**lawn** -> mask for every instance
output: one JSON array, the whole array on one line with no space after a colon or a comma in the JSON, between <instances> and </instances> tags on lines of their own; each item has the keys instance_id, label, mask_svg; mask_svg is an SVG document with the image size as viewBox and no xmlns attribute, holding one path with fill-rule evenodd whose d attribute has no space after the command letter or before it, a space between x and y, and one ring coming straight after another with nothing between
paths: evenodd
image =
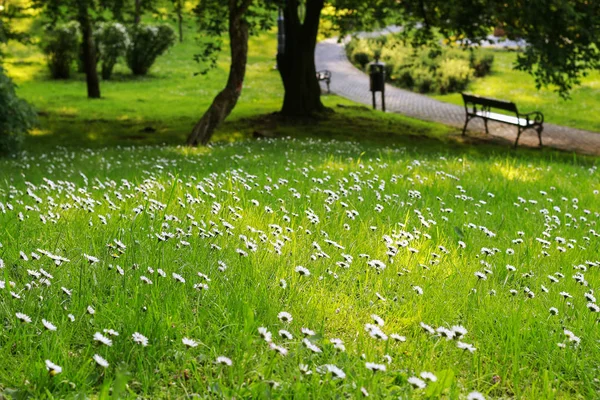
<instances>
[{"instance_id":1,"label":"lawn","mask_svg":"<svg viewBox=\"0 0 600 400\"><path fill-rule=\"evenodd\" d=\"M598 322L600 183L597 159L546 149L512 149L506 143L485 141L476 136L463 139L454 128L374 111L331 95L323 99L335 112L317 119L283 120L272 114L280 105L282 90L277 72L273 71L274 36L267 35L252 39L248 80L238 106L211 146L195 149L178 146L223 83L226 59L208 75L194 77L193 41L175 46L146 79L131 79L121 65L115 82L102 82L104 100L86 101L83 79L58 83L47 80L40 54L28 48L12 47L11 72L20 84L20 93L42 112L40 126L19 158L0 162L0 398L361 398L470 398L582 399L599 397L597 361L600 357ZM252 136L274 136L255 141Z\"/></svg>"},{"instance_id":2,"label":"lawn","mask_svg":"<svg viewBox=\"0 0 600 400\"><path fill-rule=\"evenodd\" d=\"M511 100L516 103L520 110L524 112L538 110L544 113L545 121L549 123L600 132L600 117L597 112L600 102L600 72L594 71L582 80L582 84L572 91L568 100L564 100L555 92L549 88L536 89L534 79L527 73L513 70L512 67L516 59L517 54L513 51L483 50L494 54L495 60L491 74L483 78L473 80L468 87L468 91L479 95ZM450 94L432 96L440 100L456 104L463 105L462 99L459 94Z\"/></svg>"},{"instance_id":3,"label":"lawn","mask_svg":"<svg viewBox=\"0 0 600 400\"><path fill-rule=\"evenodd\" d=\"M84 74L76 74L75 79L64 81L50 80L43 55L36 47L11 44L6 66L9 73L19 86L18 94L35 105L41 114L40 127L31 138L28 148L43 147L59 143L66 145L101 146L116 142L123 144L139 144L184 143L187 135L217 94L225 85L229 64L228 48L226 43L217 67L205 75L194 75L203 69L192 58L200 50L194 38L196 34L193 29L187 29L184 43L178 43L165 55L159 58L147 77L133 77L122 61L116 66L114 80L101 82L102 100L90 100L86 99L85 78ZM276 38L274 33L252 38L247 76L240 103L232 115L233 119L274 112L280 108L282 97L282 86L279 74L275 69Z\"/></svg>"},{"instance_id":4,"label":"lawn","mask_svg":"<svg viewBox=\"0 0 600 400\"><path fill-rule=\"evenodd\" d=\"M548 157L441 149L430 146L387 146L305 138L239 142L195 150L173 147L129 147L74 151L65 148L0 164L1 287L0 389L5 397L63 398L75 396L169 398L190 396L235 398L321 398L360 397L362 389L375 398L462 398L475 390L490 398L592 398L598 396L597 361L600 356L596 299L600 244L598 232L600 179L597 168L584 159L551 161Z\"/></svg>"}]
</instances>

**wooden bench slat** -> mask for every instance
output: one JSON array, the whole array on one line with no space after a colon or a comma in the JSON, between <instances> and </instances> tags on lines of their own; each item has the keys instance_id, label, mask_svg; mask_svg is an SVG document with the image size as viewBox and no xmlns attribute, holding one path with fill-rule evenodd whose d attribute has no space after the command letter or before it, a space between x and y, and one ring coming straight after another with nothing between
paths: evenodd
<instances>
[{"instance_id":1,"label":"wooden bench slat","mask_svg":"<svg viewBox=\"0 0 600 400\"><path fill-rule=\"evenodd\" d=\"M466 103L470 103L482 105L488 107L500 109L517 113L518 111L515 103L508 101L467 94L463 93L463 99Z\"/></svg>"},{"instance_id":2,"label":"wooden bench slat","mask_svg":"<svg viewBox=\"0 0 600 400\"><path fill-rule=\"evenodd\" d=\"M532 120L528 123L527 119L523 118L519 118L498 113L477 111L476 114L481 117L487 118L487 119L505 123L517 126L527 127L526 126L532 125Z\"/></svg>"}]
</instances>

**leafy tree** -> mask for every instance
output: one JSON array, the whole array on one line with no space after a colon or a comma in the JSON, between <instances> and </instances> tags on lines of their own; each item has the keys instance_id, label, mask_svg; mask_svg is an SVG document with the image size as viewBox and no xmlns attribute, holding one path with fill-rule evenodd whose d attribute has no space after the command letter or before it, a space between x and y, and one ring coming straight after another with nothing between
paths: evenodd
<instances>
[{"instance_id":1,"label":"leafy tree","mask_svg":"<svg viewBox=\"0 0 600 400\"><path fill-rule=\"evenodd\" d=\"M232 61L228 85L217 97L188 139L188 144L207 143L217 125L229 114L239 96L247 59L248 16L239 10L249 11L251 5L257 8L282 7L284 15L285 48L278 56L278 64L285 91L281 115L307 116L326 111L320 99L320 88L315 74L314 53L323 8L327 5L329 28L334 27L343 35L358 31L379 28L393 23L402 26L406 38L418 44L436 39L435 31L447 38L471 43L483 40L494 26L502 26L510 38L523 38L530 44L519 56L515 67L533 74L538 86L554 85L559 93L566 97L569 91L588 70L600 67L600 29L600 2L587 0L331 0L302 0L242 1L229 0L226 13L222 2L201 0L199 8L204 26L222 33L227 25L224 15L229 15L229 34L231 42ZM197 57L204 61L211 59L210 55L219 49L220 41L206 44L204 53Z\"/></svg>"},{"instance_id":2,"label":"leafy tree","mask_svg":"<svg viewBox=\"0 0 600 400\"><path fill-rule=\"evenodd\" d=\"M221 37L226 31L228 34L231 57L231 61L228 79L225 88L219 92L207 110L199 121L194 127L187 140L188 145L207 144L217 126L224 121L236 105L242 90L246 69L248 49L248 39L250 34L255 34L272 26L274 8L270 2L255 0L229 0L225 2L217 0L201 0L195 11L198 16L199 27L208 38L203 43L204 52L196 56L197 61L215 65L215 57L221 45Z\"/></svg>"},{"instance_id":3,"label":"leafy tree","mask_svg":"<svg viewBox=\"0 0 600 400\"><path fill-rule=\"evenodd\" d=\"M449 40L462 40L466 44L480 41L486 38L493 27L502 27L509 39L524 39L528 44L522 53L518 54L515 68L532 74L538 87L553 86L564 98L589 70L598 68L600 59L600 23L600 2L587 0L430 0L425 2L421 0L381 0L370 2L355 0L333 0L338 10L335 21L343 34L374 27L390 23L403 26L406 38L418 44L434 39L433 31L437 31Z\"/></svg>"},{"instance_id":4,"label":"leafy tree","mask_svg":"<svg viewBox=\"0 0 600 400\"><path fill-rule=\"evenodd\" d=\"M96 49L93 36L93 22L91 13L108 5L111 1L93 0L34 0L34 6L41 9L50 19L51 25L55 25L60 19L74 19L79 22L82 38L81 46L84 70L86 75L86 79L88 98L100 98L100 88L97 70L97 62Z\"/></svg>"}]
</instances>

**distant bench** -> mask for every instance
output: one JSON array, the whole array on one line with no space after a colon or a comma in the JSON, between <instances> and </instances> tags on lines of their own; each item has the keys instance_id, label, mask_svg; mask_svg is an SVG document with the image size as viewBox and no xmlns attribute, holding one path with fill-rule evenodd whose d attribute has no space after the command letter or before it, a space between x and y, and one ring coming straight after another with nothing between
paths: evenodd
<instances>
[{"instance_id":1,"label":"distant bench","mask_svg":"<svg viewBox=\"0 0 600 400\"><path fill-rule=\"evenodd\" d=\"M325 82L327 86L327 92L330 93L331 71L327 70L320 70L322 71L317 71L316 76L319 82L320 81L325 81Z\"/></svg>"},{"instance_id":2,"label":"distant bench","mask_svg":"<svg viewBox=\"0 0 600 400\"><path fill-rule=\"evenodd\" d=\"M488 124L488 120L509 124L518 127L516 140L514 145L516 149L521 133L528 129L535 129L538 133L540 148L542 145L542 137L544 117L542 113L538 111L527 113L519 113L516 104L512 102L462 93L466 115L465 123L462 134L465 135L467 126L470 120L474 118L483 118L486 131L489 135ZM514 116L491 112L491 109L504 110L515 114Z\"/></svg>"}]
</instances>

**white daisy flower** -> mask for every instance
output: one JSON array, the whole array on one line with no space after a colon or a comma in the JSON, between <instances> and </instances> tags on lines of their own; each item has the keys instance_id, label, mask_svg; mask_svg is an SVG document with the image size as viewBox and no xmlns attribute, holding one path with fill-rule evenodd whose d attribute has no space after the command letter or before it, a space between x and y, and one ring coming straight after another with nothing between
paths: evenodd
<instances>
[{"instance_id":1,"label":"white daisy flower","mask_svg":"<svg viewBox=\"0 0 600 400\"><path fill-rule=\"evenodd\" d=\"M287 312L283 311L276 316L283 322L290 323L293 319L291 314Z\"/></svg>"},{"instance_id":2,"label":"white daisy flower","mask_svg":"<svg viewBox=\"0 0 600 400\"><path fill-rule=\"evenodd\" d=\"M185 337L182 339L182 343L186 346L192 348L196 347L198 346L198 342L195 341L195 340Z\"/></svg>"},{"instance_id":3,"label":"white daisy flower","mask_svg":"<svg viewBox=\"0 0 600 400\"><path fill-rule=\"evenodd\" d=\"M99 332L96 332L93 337L94 340L101 343L106 345L110 347L111 345L112 347L112 340L107 337L103 335Z\"/></svg>"},{"instance_id":4,"label":"white daisy flower","mask_svg":"<svg viewBox=\"0 0 600 400\"><path fill-rule=\"evenodd\" d=\"M93 357L94 361L100 366L104 368L106 368L110 365L109 364L104 358L97 354L96 353Z\"/></svg>"},{"instance_id":5,"label":"white daisy flower","mask_svg":"<svg viewBox=\"0 0 600 400\"><path fill-rule=\"evenodd\" d=\"M263 327L259 327L258 330L259 333L264 340L268 343L270 343L272 340L272 336L271 332L269 332L267 328Z\"/></svg>"},{"instance_id":6,"label":"white daisy flower","mask_svg":"<svg viewBox=\"0 0 600 400\"><path fill-rule=\"evenodd\" d=\"M412 385L414 389L423 389L427 386L425 382L417 377L411 377L409 378L408 379L408 383Z\"/></svg>"},{"instance_id":7,"label":"white daisy flower","mask_svg":"<svg viewBox=\"0 0 600 400\"><path fill-rule=\"evenodd\" d=\"M44 319L42 319L42 322L45 328L50 331L56 331L57 329L57 327L51 323L51 322Z\"/></svg>"},{"instance_id":8,"label":"white daisy flower","mask_svg":"<svg viewBox=\"0 0 600 400\"><path fill-rule=\"evenodd\" d=\"M19 313L19 312L15 314L17 318L18 319L25 323L30 323L32 322L31 318L27 315L23 313Z\"/></svg>"},{"instance_id":9,"label":"white daisy flower","mask_svg":"<svg viewBox=\"0 0 600 400\"><path fill-rule=\"evenodd\" d=\"M217 356L216 363L218 364L227 365L225 366L230 366L232 365L232 361L230 358L223 356L219 356L218 358Z\"/></svg>"},{"instance_id":10,"label":"white daisy flower","mask_svg":"<svg viewBox=\"0 0 600 400\"><path fill-rule=\"evenodd\" d=\"M132 334L132 338L134 342L143 346L144 347L148 346L148 338L138 332L135 332Z\"/></svg>"},{"instance_id":11,"label":"white daisy flower","mask_svg":"<svg viewBox=\"0 0 600 400\"><path fill-rule=\"evenodd\" d=\"M45 360L45 362L46 368L51 376L54 376L61 373L62 371L62 367L61 367L49 360Z\"/></svg>"},{"instance_id":12,"label":"white daisy flower","mask_svg":"<svg viewBox=\"0 0 600 400\"><path fill-rule=\"evenodd\" d=\"M308 349L316 353L321 353L322 351L319 347L314 344L307 339L305 337L302 342Z\"/></svg>"},{"instance_id":13,"label":"white daisy flower","mask_svg":"<svg viewBox=\"0 0 600 400\"><path fill-rule=\"evenodd\" d=\"M366 362L365 364L366 368L371 370L371 371L375 372L379 371L384 372L388 369L387 368L384 364L379 364L371 362Z\"/></svg>"}]
</instances>

